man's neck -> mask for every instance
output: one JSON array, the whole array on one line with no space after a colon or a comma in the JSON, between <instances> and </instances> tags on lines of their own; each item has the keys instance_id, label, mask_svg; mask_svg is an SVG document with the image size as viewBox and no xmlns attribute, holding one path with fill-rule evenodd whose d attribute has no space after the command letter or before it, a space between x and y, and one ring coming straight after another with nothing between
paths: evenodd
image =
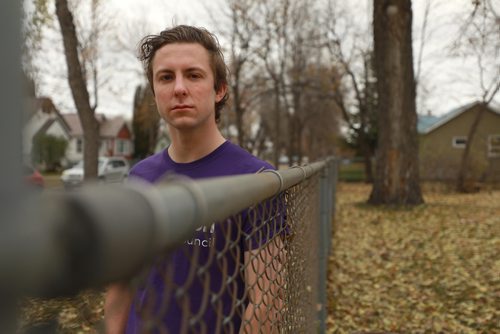
<instances>
[{"instance_id":1,"label":"man's neck","mask_svg":"<svg viewBox=\"0 0 500 334\"><path fill-rule=\"evenodd\" d=\"M212 152L225 142L225 139L216 127L215 130L202 132L198 129L188 132L170 128L170 131L172 142L168 149L168 154L172 160L178 163L187 163L192 162L204 157Z\"/></svg>"}]
</instances>

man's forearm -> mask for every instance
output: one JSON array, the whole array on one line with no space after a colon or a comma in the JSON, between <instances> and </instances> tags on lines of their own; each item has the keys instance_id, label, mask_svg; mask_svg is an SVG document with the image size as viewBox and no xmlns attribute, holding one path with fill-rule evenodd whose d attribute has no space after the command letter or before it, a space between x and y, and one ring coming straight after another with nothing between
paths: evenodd
<instances>
[{"instance_id":1,"label":"man's forearm","mask_svg":"<svg viewBox=\"0 0 500 334\"><path fill-rule=\"evenodd\" d=\"M264 333L268 334L273 333L272 331L271 322L269 318L269 314L259 307L255 307L251 302L247 307L245 311L240 330L240 334L253 334Z\"/></svg>"},{"instance_id":2,"label":"man's forearm","mask_svg":"<svg viewBox=\"0 0 500 334\"><path fill-rule=\"evenodd\" d=\"M267 333L278 333L278 327L283 307L283 300L282 291L284 284L285 271L283 265L285 257L283 244L281 238L275 238L260 249L245 252L244 256L245 278L245 282L248 293L249 303L243 316L240 334Z\"/></svg>"},{"instance_id":3,"label":"man's forearm","mask_svg":"<svg viewBox=\"0 0 500 334\"><path fill-rule=\"evenodd\" d=\"M104 308L104 314L106 330L106 334L123 334L125 331L128 315L132 301L132 294L127 283L116 283L110 286L106 292Z\"/></svg>"},{"instance_id":4,"label":"man's forearm","mask_svg":"<svg viewBox=\"0 0 500 334\"><path fill-rule=\"evenodd\" d=\"M283 306L281 298L274 298L269 295L263 297L262 295L257 298L259 304L249 303L243 315L242 323L239 334L252 334L263 333L267 334L278 333L281 314Z\"/></svg>"}]
</instances>

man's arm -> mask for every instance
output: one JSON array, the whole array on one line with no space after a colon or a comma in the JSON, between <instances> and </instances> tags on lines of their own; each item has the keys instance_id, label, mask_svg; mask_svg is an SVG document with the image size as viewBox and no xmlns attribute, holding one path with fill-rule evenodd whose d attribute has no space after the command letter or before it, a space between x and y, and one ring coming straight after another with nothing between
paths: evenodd
<instances>
[{"instance_id":1,"label":"man's arm","mask_svg":"<svg viewBox=\"0 0 500 334\"><path fill-rule=\"evenodd\" d=\"M125 331L128 315L132 301L132 293L127 283L121 282L119 283L115 283L109 286L106 292L104 307L104 316L106 331L107 334L123 334Z\"/></svg>"},{"instance_id":2,"label":"man's arm","mask_svg":"<svg viewBox=\"0 0 500 334\"><path fill-rule=\"evenodd\" d=\"M278 333L278 325L279 319L283 306L283 292L285 281L285 255L284 244L279 235L261 248L254 250L244 252L245 283L248 293L249 303L244 314L240 330L240 334L268 333Z\"/></svg>"}]
</instances>

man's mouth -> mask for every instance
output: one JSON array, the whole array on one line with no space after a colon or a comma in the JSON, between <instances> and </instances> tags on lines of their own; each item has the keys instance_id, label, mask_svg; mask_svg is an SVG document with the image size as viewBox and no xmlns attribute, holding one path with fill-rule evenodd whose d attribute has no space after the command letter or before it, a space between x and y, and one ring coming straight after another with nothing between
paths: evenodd
<instances>
[{"instance_id":1,"label":"man's mouth","mask_svg":"<svg viewBox=\"0 0 500 334\"><path fill-rule=\"evenodd\" d=\"M173 110L186 109L194 107L192 105L180 104L181 105L176 105L171 109Z\"/></svg>"}]
</instances>

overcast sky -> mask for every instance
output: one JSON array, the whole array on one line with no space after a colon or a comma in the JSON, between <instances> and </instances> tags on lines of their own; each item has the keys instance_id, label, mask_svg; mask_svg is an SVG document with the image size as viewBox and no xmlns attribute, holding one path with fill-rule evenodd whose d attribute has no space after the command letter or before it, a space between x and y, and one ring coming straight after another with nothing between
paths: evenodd
<instances>
[{"instance_id":1,"label":"overcast sky","mask_svg":"<svg viewBox=\"0 0 500 334\"><path fill-rule=\"evenodd\" d=\"M146 34L158 32L163 28L174 23L204 26L213 31L218 31L206 9L207 1L191 0L150 0L146 1L128 0L109 0L104 3L113 20L113 24L120 29L119 37L112 37L119 42L119 51L116 45L106 51L107 57L103 60L104 68L101 72L101 80L106 82L101 91L98 111L110 115L122 114L129 118L132 116L132 103L135 87L142 81L140 64L134 57L134 50L140 38ZM457 20L462 12L471 6L471 0L434 0L430 13L423 56L421 78L427 91L419 90L419 113L430 112L436 116L475 99L478 95L478 84L477 67L474 61L450 57L448 52L451 42L457 35ZM74 112L74 107L70 99L66 81L61 79L65 72L63 63L58 66L51 64L49 71L53 78L43 78L40 93L52 96L54 100L62 112ZM416 58L420 49L421 29L426 0L413 0L414 24L414 57ZM346 3L355 8L356 20L362 24L371 18L371 11L369 7L371 0L355 0ZM44 66L49 66L47 60L42 57L38 60ZM213 7L224 0L207 2ZM55 39L49 43L56 44ZM492 1L497 5L500 1Z\"/></svg>"}]
</instances>

